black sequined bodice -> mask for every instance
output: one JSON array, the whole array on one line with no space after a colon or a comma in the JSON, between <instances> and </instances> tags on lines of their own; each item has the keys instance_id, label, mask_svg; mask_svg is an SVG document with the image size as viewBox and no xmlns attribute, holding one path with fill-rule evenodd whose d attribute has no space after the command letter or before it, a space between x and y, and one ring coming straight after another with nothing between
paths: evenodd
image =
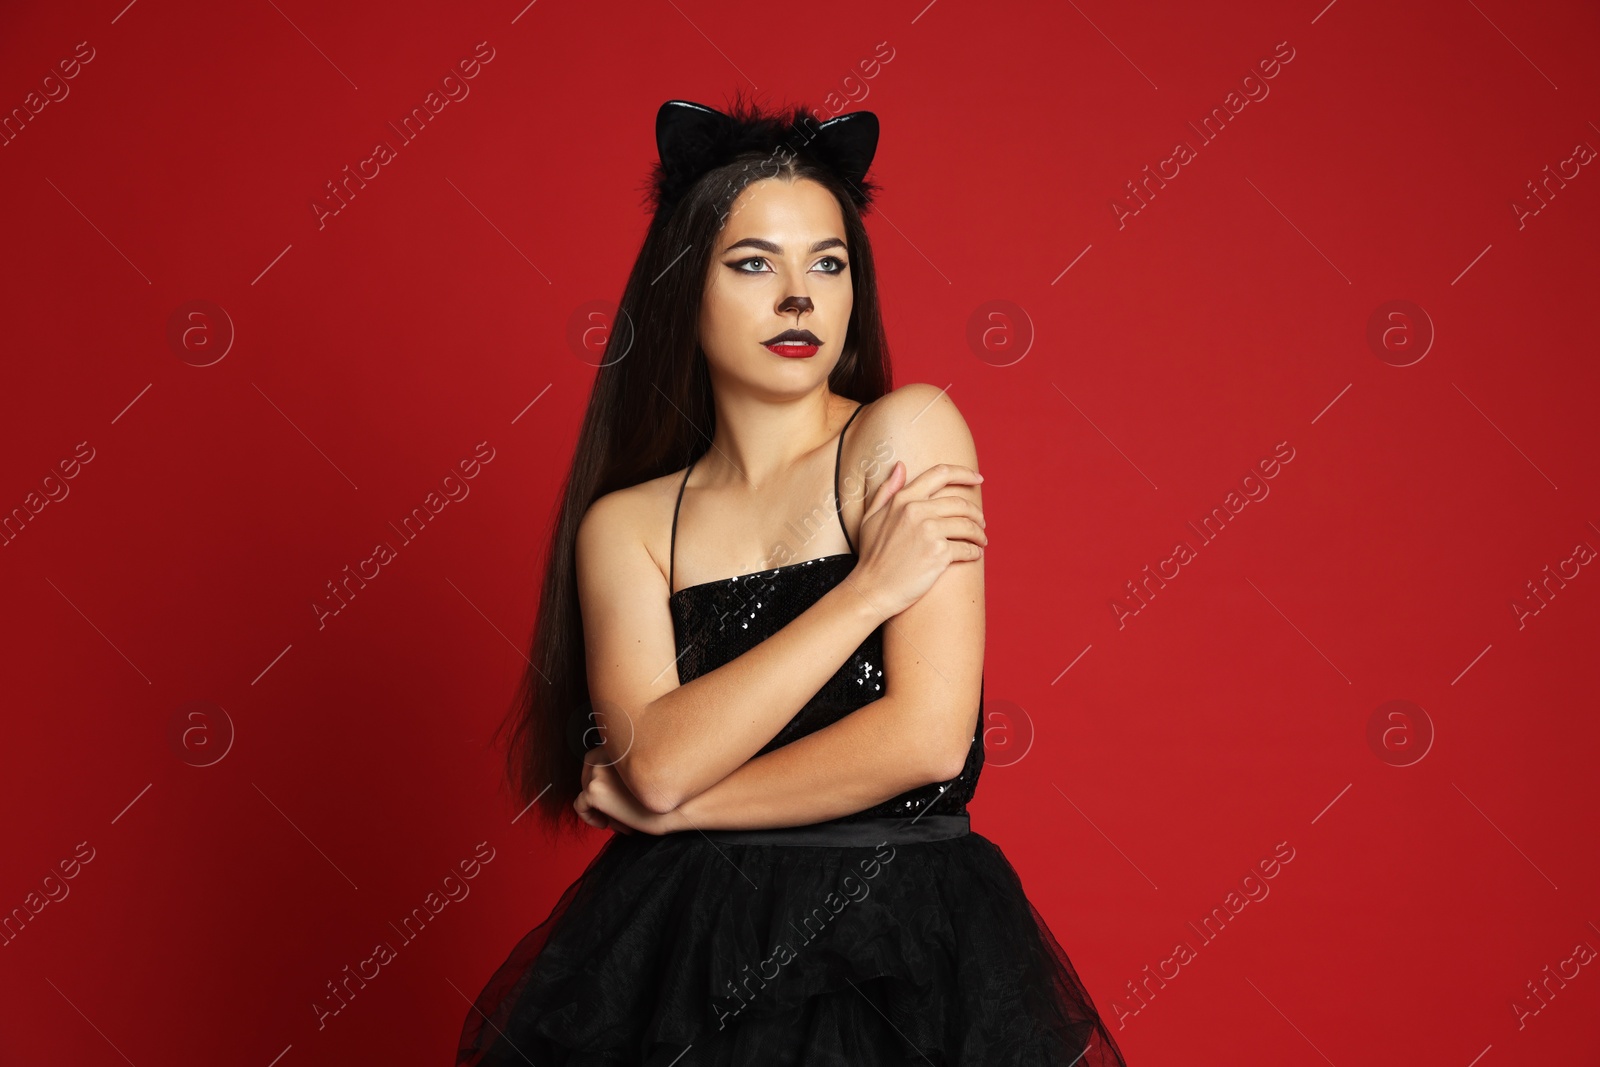
<instances>
[{"instance_id":1,"label":"black sequined bodice","mask_svg":"<svg viewBox=\"0 0 1600 1067\"><path fill-rule=\"evenodd\" d=\"M806 560L755 573L687 587L669 596L669 608L674 626L680 683L685 683L736 658L795 619L850 572L859 557L853 552ZM764 754L833 723L884 694L883 629L881 625L866 638L847 661L758 754ZM962 813L974 795L984 759L981 686L978 726L961 773L954 779L913 789L863 811L828 821L846 822L875 817Z\"/></svg>"}]
</instances>

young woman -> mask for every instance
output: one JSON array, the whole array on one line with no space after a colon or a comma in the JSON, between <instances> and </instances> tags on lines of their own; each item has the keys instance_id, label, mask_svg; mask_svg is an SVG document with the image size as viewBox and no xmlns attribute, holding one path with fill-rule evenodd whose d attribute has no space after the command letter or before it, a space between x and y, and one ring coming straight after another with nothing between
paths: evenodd
<instances>
[{"instance_id":1,"label":"young woman","mask_svg":"<svg viewBox=\"0 0 1600 1067\"><path fill-rule=\"evenodd\" d=\"M984 525L973 438L943 391L919 384L892 389L871 252L861 218L877 187L865 177L877 145L877 118L860 111L817 124L804 108L772 115L736 101L731 113L671 100L658 113L653 219L624 292L618 323L598 372L553 534L529 671L511 723L510 769L520 797L553 832L586 824L616 831L543 922L520 942L477 999L462 1031L457 1064L843 1065L884 1064L1125 1066L1111 1035L999 847L971 830L966 811L983 765Z\"/></svg>"}]
</instances>

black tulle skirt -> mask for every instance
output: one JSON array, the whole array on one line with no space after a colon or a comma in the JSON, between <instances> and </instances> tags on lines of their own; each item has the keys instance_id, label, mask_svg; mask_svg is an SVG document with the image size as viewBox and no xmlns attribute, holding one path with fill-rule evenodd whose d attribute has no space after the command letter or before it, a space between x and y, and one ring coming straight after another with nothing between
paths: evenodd
<instances>
[{"instance_id":1,"label":"black tulle skirt","mask_svg":"<svg viewBox=\"0 0 1600 1067\"><path fill-rule=\"evenodd\" d=\"M995 844L974 831L946 837L933 827L965 816L926 818L907 832L878 832L889 822L855 827L851 844L792 836L781 845L758 833L614 835L563 894L546 920L524 937L490 979L468 1014L459 1044L458 1067L638 1065L657 1067L910 1064L971 1067L1125 1067L1125 1062L1063 950L1026 897L1016 871Z\"/></svg>"}]
</instances>

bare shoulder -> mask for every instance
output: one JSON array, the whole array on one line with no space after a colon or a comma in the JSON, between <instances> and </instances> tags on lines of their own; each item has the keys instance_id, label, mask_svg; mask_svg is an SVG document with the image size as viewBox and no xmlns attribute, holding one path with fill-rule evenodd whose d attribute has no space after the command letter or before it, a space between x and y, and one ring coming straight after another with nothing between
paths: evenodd
<instances>
[{"instance_id":1,"label":"bare shoulder","mask_svg":"<svg viewBox=\"0 0 1600 1067\"><path fill-rule=\"evenodd\" d=\"M875 401L860 415L861 435L852 451L872 454L879 459L881 469L872 480L874 485L886 477L896 461L905 461L908 481L937 463L953 463L978 468L974 439L965 419L947 391L927 383L907 383Z\"/></svg>"},{"instance_id":2,"label":"bare shoulder","mask_svg":"<svg viewBox=\"0 0 1600 1067\"><path fill-rule=\"evenodd\" d=\"M577 538L578 566L592 572L617 568L638 577L645 562L659 571L664 581L668 572L664 562L668 543L673 506L684 474L681 470L603 495L591 504L580 523Z\"/></svg>"},{"instance_id":3,"label":"bare shoulder","mask_svg":"<svg viewBox=\"0 0 1600 1067\"><path fill-rule=\"evenodd\" d=\"M960 411L944 390L926 383L907 383L863 407L846 432L839 483L841 518L854 544L860 544L859 530L866 506L898 461L905 463L907 482L941 462L979 468L974 440ZM941 492L962 495L981 506L981 494L977 486L952 485Z\"/></svg>"}]
</instances>

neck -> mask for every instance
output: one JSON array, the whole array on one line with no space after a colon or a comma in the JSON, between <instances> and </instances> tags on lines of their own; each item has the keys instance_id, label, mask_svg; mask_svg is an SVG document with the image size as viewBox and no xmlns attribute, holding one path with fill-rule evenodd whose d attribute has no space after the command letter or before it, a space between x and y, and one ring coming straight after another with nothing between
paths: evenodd
<instances>
[{"instance_id":1,"label":"neck","mask_svg":"<svg viewBox=\"0 0 1600 1067\"><path fill-rule=\"evenodd\" d=\"M702 486L739 485L754 492L784 478L795 466L832 441L853 403L822 388L803 396L777 399L720 391L715 395L716 430L709 449L696 466L704 469L697 481Z\"/></svg>"}]
</instances>

